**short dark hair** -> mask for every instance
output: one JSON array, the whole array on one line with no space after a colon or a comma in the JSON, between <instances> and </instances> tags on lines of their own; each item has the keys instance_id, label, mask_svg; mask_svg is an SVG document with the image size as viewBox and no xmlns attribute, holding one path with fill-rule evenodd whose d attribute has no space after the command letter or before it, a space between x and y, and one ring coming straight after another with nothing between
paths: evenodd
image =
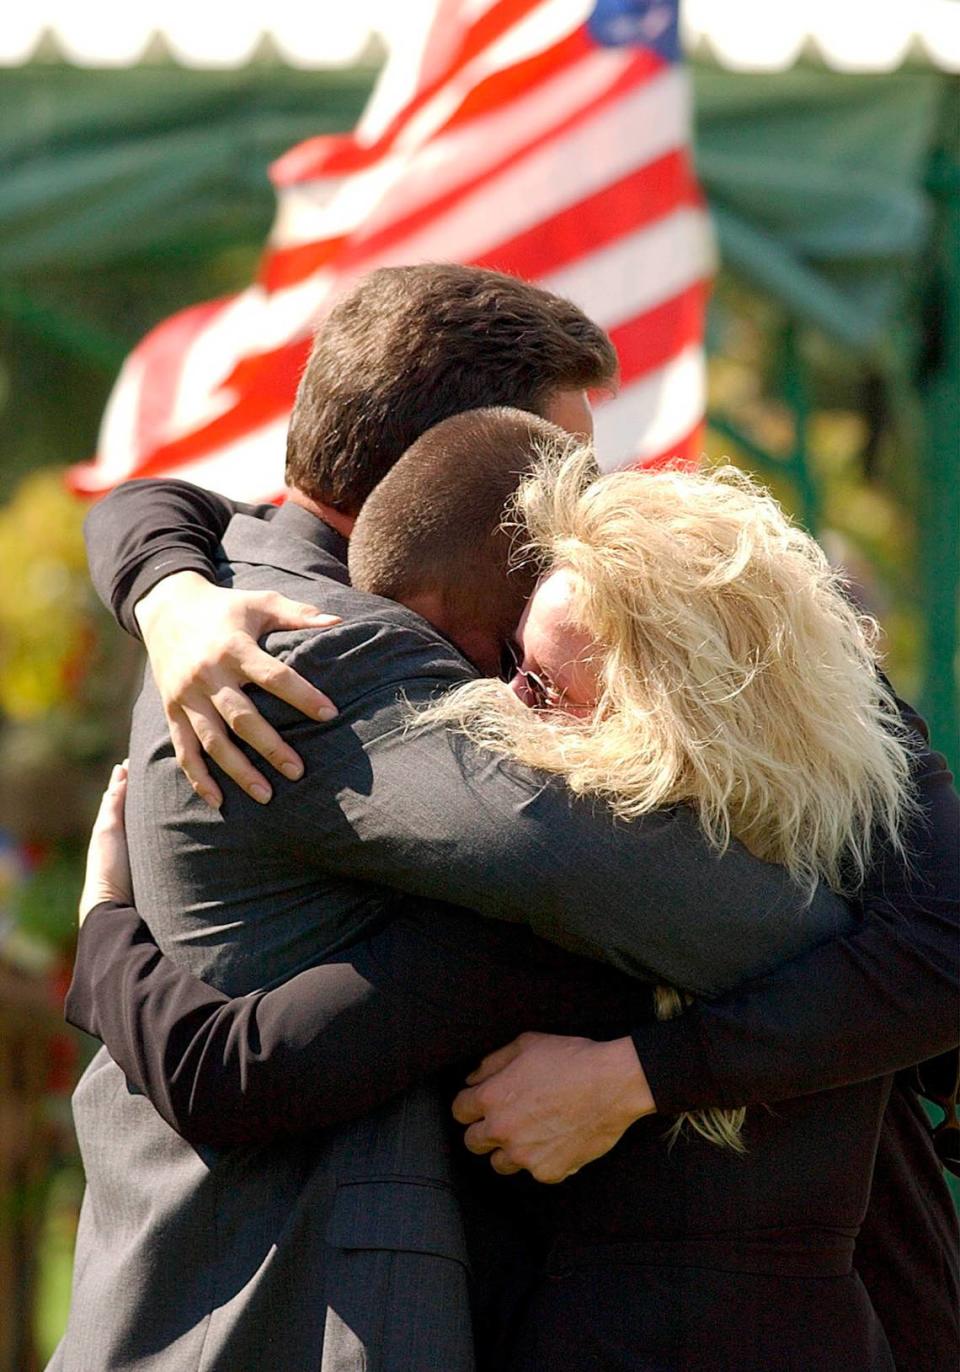
<instances>
[{"instance_id":1,"label":"short dark hair","mask_svg":"<svg viewBox=\"0 0 960 1372\"><path fill-rule=\"evenodd\" d=\"M351 581L356 588L402 602L425 591L440 594L448 621L459 626L478 626L496 633L504 643L512 635L535 580L534 568L511 560L511 534L502 526L505 510L540 450L572 441L560 428L530 413L501 406L470 411L441 421L416 441L369 496L358 517L348 546Z\"/></svg>"},{"instance_id":2,"label":"short dark hair","mask_svg":"<svg viewBox=\"0 0 960 1372\"><path fill-rule=\"evenodd\" d=\"M489 405L507 405L538 414L556 391L610 385L617 371L616 353L607 335L569 301L506 274L448 263L376 269L342 298L321 326L300 383L288 431L286 481L317 501L353 515L405 450L429 428L451 415Z\"/></svg>"}]
</instances>

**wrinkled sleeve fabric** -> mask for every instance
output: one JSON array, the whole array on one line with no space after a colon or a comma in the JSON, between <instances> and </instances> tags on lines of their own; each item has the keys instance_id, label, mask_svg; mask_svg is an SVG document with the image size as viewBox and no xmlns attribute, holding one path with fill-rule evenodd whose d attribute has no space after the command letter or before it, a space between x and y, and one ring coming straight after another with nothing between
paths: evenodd
<instances>
[{"instance_id":1,"label":"wrinkled sleeve fabric","mask_svg":"<svg viewBox=\"0 0 960 1372\"><path fill-rule=\"evenodd\" d=\"M138 479L121 484L91 508L85 520L85 535L91 579L99 597L128 633L140 637L134 611L137 602L165 577L188 569L215 580L215 558L220 541L233 515L239 512L269 519L278 507L270 505L247 505L183 481Z\"/></svg>"},{"instance_id":2,"label":"wrinkled sleeve fabric","mask_svg":"<svg viewBox=\"0 0 960 1372\"><path fill-rule=\"evenodd\" d=\"M693 814L681 807L626 824L616 823L603 803L573 799L563 784L496 761L439 727L408 735L408 714L392 688L359 703L362 729L350 734L351 717L331 677L332 634L321 657L314 660L308 643L285 656L288 664L332 693L342 710L335 729L313 739L301 717L276 712L274 699L256 692L259 707L306 759L311 775L340 779L332 815L330 787L304 785L290 808L272 801L261 822L283 822L290 841L334 871L530 926L540 936L610 963L629 973L670 982L702 995L716 994L849 927L848 908L822 887L809 905L782 870L753 858L737 843L721 856L710 849ZM158 579L188 567L212 575L215 549L228 520L239 506L184 482L134 482L118 489L87 516L95 586L133 633L133 605ZM416 680L416 654L402 688L411 704L424 704L441 682Z\"/></svg>"},{"instance_id":3,"label":"wrinkled sleeve fabric","mask_svg":"<svg viewBox=\"0 0 960 1372\"><path fill-rule=\"evenodd\" d=\"M321 635L307 635L283 659L310 680L325 681L341 712L331 724L318 725L258 691L257 705L305 759L309 780L294 787L278 784L273 801L256 815L264 839L318 870L470 909L493 918L526 925L542 938L646 980L667 981L703 995L716 994L852 927L852 917L845 903L821 887L810 903L781 868L758 860L735 842L721 855L712 849L692 812L681 806L623 823L600 800L573 796L562 782L494 756L439 724L410 729L411 713L432 699L441 682L435 674L420 677L416 644L409 634L410 656L390 661L395 678L350 699L335 675L376 631L376 626L345 623Z\"/></svg>"},{"instance_id":4,"label":"wrinkled sleeve fabric","mask_svg":"<svg viewBox=\"0 0 960 1372\"><path fill-rule=\"evenodd\" d=\"M928 748L926 726L911 707L898 700L901 714L917 740L913 771L920 811L905 835L908 861L887 849L877 856L860 893L864 918L853 931L791 961L731 995L693 1005L677 1020L640 1027L632 1036L660 1111L669 1114L706 1107L770 1103L900 1070L956 1047L960 1032L960 803L944 758Z\"/></svg>"},{"instance_id":5,"label":"wrinkled sleeve fabric","mask_svg":"<svg viewBox=\"0 0 960 1372\"><path fill-rule=\"evenodd\" d=\"M329 1127L359 1116L441 1068L466 1058L471 1062L526 1029L594 1030L620 1015L620 1026L635 1022L649 1007L649 993L616 973L539 944L524 930L493 926L462 911L400 916L356 947L272 989L232 999L193 977L162 954L134 908L108 902L90 912L80 932L74 974L65 1007L67 1021L101 1039L133 1085L146 1094L168 1124L196 1145L229 1146Z\"/></svg>"}]
</instances>

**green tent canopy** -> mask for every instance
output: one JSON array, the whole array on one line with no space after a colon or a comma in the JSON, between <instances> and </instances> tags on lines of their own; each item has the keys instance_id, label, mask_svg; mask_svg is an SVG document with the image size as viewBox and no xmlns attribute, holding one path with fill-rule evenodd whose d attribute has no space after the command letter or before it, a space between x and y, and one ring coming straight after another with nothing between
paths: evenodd
<instances>
[{"instance_id":1,"label":"green tent canopy","mask_svg":"<svg viewBox=\"0 0 960 1372\"><path fill-rule=\"evenodd\" d=\"M0 73L0 281L30 285L48 270L110 268L139 256L263 241L274 203L266 172L270 160L303 137L353 126L375 74L369 69L316 73L261 66L220 73L151 66L97 73L72 67L33 65ZM908 268L921 259L930 240L932 215L924 180L950 77L933 71L857 77L801 68L771 76L735 76L707 68L696 70L696 144L699 171L714 214L724 262L788 304L792 312L858 349L875 348L902 301Z\"/></svg>"}]
</instances>

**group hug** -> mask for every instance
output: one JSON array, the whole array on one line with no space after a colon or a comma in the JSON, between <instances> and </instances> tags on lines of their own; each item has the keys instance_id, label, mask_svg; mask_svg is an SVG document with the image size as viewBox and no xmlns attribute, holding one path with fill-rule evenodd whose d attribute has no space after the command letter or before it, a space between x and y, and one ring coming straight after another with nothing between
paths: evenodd
<instances>
[{"instance_id":1,"label":"group hug","mask_svg":"<svg viewBox=\"0 0 960 1372\"><path fill-rule=\"evenodd\" d=\"M956 1372L960 1354L956 1218L943 1167L957 1168L959 802L947 765L882 670L878 630L817 544L757 482L732 467L602 471L594 452L589 394L616 389L617 357L609 337L568 300L493 270L432 264L375 270L340 298L317 332L289 424L284 502L251 507L177 479L127 482L93 507L86 522L91 575L100 598L149 654L125 762L115 767L91 838L68 1020L102 1041L73 1096L85 1181L69 1322L51 1372Z\"/></svg>"}]
</instances>

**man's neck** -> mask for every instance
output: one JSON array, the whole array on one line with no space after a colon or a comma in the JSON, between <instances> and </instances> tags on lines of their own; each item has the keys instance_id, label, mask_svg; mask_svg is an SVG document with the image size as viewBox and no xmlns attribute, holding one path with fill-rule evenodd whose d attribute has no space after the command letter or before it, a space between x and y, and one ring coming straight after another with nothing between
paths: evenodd
<instances>
[{"instance_id":1,"label":"man's neck","mask_svg":"<svg viewBox=\"0 0 960 1372\"><path fill-rule=\"evenodd\" d=\"M399 602L419 615L429 623L450 642L484 675L498 675L500 662L500 643L495 633L487 628L458 624L448 613L442 596L438 593L429 591L419 591L406 594L399 598Z\"/></svg>"},{"instance_id":2,"label":"man's neck","mask_svg":"<svg viewBox=\"0 0 960 1372\"><path fill-rule=\"evenodd\" d=\"M356 521L356 515L348 515L326 504L314 500L296 487L288 486L286 490L287 501L303 508L324 522L336 532L349 539Z\"/></svg>"}]
</instances>

